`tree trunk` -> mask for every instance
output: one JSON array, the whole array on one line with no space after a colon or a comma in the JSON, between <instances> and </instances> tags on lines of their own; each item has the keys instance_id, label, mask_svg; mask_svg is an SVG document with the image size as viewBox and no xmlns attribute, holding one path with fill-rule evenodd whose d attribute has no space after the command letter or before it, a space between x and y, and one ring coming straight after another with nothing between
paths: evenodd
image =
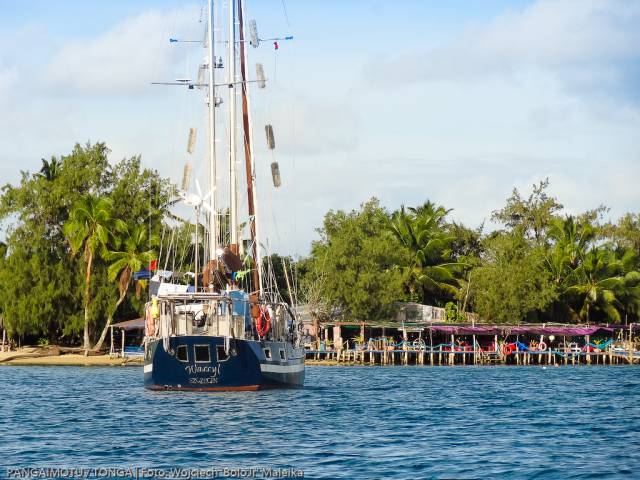
<instances>
[{"instance_id":1,"label":"tree trunk","mask_svg":"<svg viewBox=\"0 0 640 480\"><path fill-rule=\"evenodd\" d=\"M90 348L89 327L89 315L90 293L90 288L91 272L93 257L93 252L89 249L88 255L86 272L85 279L85 301L84 324L84 342L85 356L87 356Z\"/></svg>"},{"instance_id":2,"label":"tree trunk","mask_svg":"<svg viewBox=\"0 0 640 480\"><path fill-rule=\"evenodd\" d=\"M467 303L470 290L471 276L471 272L469 272L467 288L467 290L465 294L464 300L462 308L462 313L464 314L466 311Z\"/></svg>"},{"instance_id":3,"label":"tree trunk","mask_svg":"<svg viewBox=\"0 0 640 480\"><path fill-rule=\"evenodd\" d=\"M127 292L130 284L130 280L126 285L126 288L121 292L117 302L114 309L108 316L106 324L97 343L93 348L94 352L100 350L105 339L109 328L113 322L113 318L119 307L126 297Z\"/></svg>"}]
</instances>

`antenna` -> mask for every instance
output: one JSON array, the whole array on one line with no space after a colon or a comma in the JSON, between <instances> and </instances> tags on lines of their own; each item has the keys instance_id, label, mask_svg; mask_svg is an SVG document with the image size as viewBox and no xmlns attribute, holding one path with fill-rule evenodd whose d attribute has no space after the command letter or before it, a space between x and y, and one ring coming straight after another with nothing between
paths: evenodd
<instances>
[{"instance_id":1,"label":"antenna","mask_svg":"<svg viewBox=\"0 0 640 480\"><path fill-rule=\"evenodd\" d=\"M260 224L258 220L257 210L257 198L254 186L254 176L255 172L252 161L253 143L253 134L251 123L249 85L247 82L247 72L246 68L248 61L248 57L244 42L244 5L241 0L237 0L238 10L240 61L240 67L241 81L243 82L242 95L242 117L244 137L245 162L247 185L248 206L249 220L249 228L251 243L252 256L255 266L251 273L254 287L258 290L260 297L264 292L264 285L262 271L262 258L259 246L259 228ZM256 30L256 41L257 39L257 28Z\"/></svg>"},{"instance_id":2,"label":"antenna","mask_svg":"<svg viewBox=\"0 0 640 480\"><path fill-rule=\"evenodd\" d=\"M235 84L236 68L235 38L236 34L235 27L235 0L229 1L228 34L228 70L227 68L229 87L228 91L229 97L229 155L230 209L230 243L237 246L238 240L237 172L236 149L236 93Z\"/></svg>"},{"instance_id":3,"label":"antenna","mask_svg":"<svg viewBox=\"0 0 640 480\"><path fill-rule=\"evenodd\" d=\"M219 229L219 225L217 221L217 202L215 189L216 187L217 165L216 138L216 107L218 105L218 99L215 88L215 68L216 64L214 26L213 22L214 10L213 0L208 0L207 3L207 41L208 87L207 91L208 109L209 175L209 186L211 193L207 207L209 207L209 256L209 260L213 260L218 247Z\"/></svg>"}]
</instances>

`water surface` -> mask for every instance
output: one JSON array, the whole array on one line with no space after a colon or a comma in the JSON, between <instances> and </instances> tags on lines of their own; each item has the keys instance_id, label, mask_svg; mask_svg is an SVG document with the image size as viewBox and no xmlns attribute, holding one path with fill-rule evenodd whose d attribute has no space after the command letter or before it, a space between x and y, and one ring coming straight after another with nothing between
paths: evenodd
<instances>
[{"instance_id":1,"label":"water surface","mask_svg":"<svg viewBox=\"0 0 640 480\"><path fill-rule=\"evenodd\" d=\"M126 465L164 467L291 467L304 470L305 478L580 478L640 478L640 370L636 367L410 367L307 367L307 387L301 390L213 393L150 392L142 387L142 368L104 367L15 367L0 367L0 477L5 476L5 467L72 466L88 467Z\"/></svg>"}]
</instances>

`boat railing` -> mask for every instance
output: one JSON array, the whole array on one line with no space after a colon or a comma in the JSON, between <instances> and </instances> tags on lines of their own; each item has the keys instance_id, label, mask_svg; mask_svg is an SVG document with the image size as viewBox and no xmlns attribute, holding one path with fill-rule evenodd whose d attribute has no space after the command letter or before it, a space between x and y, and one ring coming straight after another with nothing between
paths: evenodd
<instances>
[{"instance_id":1,"label":"boat railing","mask_svg":"<svg viewBox=\"0 0 640 480\"><path fill-rule=\"evenodd\" d=\"M222 294L214 292L177 292L175 293L170 293L162 294L158 296L158 300L182 301L213 300L228 302L231 302L232 300L229 296Z\"/></svg>"}]
</instances>

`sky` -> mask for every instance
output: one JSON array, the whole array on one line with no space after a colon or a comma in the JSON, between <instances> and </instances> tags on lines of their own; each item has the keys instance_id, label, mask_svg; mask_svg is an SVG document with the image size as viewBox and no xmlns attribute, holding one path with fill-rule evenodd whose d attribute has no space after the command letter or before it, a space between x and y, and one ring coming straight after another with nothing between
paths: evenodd
<instances>
[{"instance_id":1,"label":"sky","mask_svg":"<svg viewBox=\"0 0 640 480\"><path fill-rule=\"evenodd\" d=\"M281 42L277 52L270 41L249 50L250 73L256 61L264 64L268 88L251 92L261 223L270 251L305 256L328 209L353 209L374 195L389 209L420 204L428 199L452 209L451 218L470 227L496 228L488 221L492 211L501 208L514 187L528 193L532 184L549 177L551 191L565 207L566 213L576 213L605 204L611 219L640 208L640 0L454 0L450 1L304 0L246 0L247 17L256 19L260 37L294 35L294 41ZM43 158L68 154L76 143L106 141L113 161L140 154L143 162L178 183L186 160L193 164L195 177L206 183L204 120L206 112L201 92L149 83L194 77L205 50L198 44L170 44L168 38L199 39L203 36L202 3L176 0L26 1L0 0L2 40L0 47L0 183L17 182L21 170L38 170ZM279 162L283 185L275 190L268 175L271 161ZM192 157L185 152L189 127L198 127L198 145ZM277 149L268 151L263 135L265 123L273 125Z\"/></svg>"}]
</instances>

